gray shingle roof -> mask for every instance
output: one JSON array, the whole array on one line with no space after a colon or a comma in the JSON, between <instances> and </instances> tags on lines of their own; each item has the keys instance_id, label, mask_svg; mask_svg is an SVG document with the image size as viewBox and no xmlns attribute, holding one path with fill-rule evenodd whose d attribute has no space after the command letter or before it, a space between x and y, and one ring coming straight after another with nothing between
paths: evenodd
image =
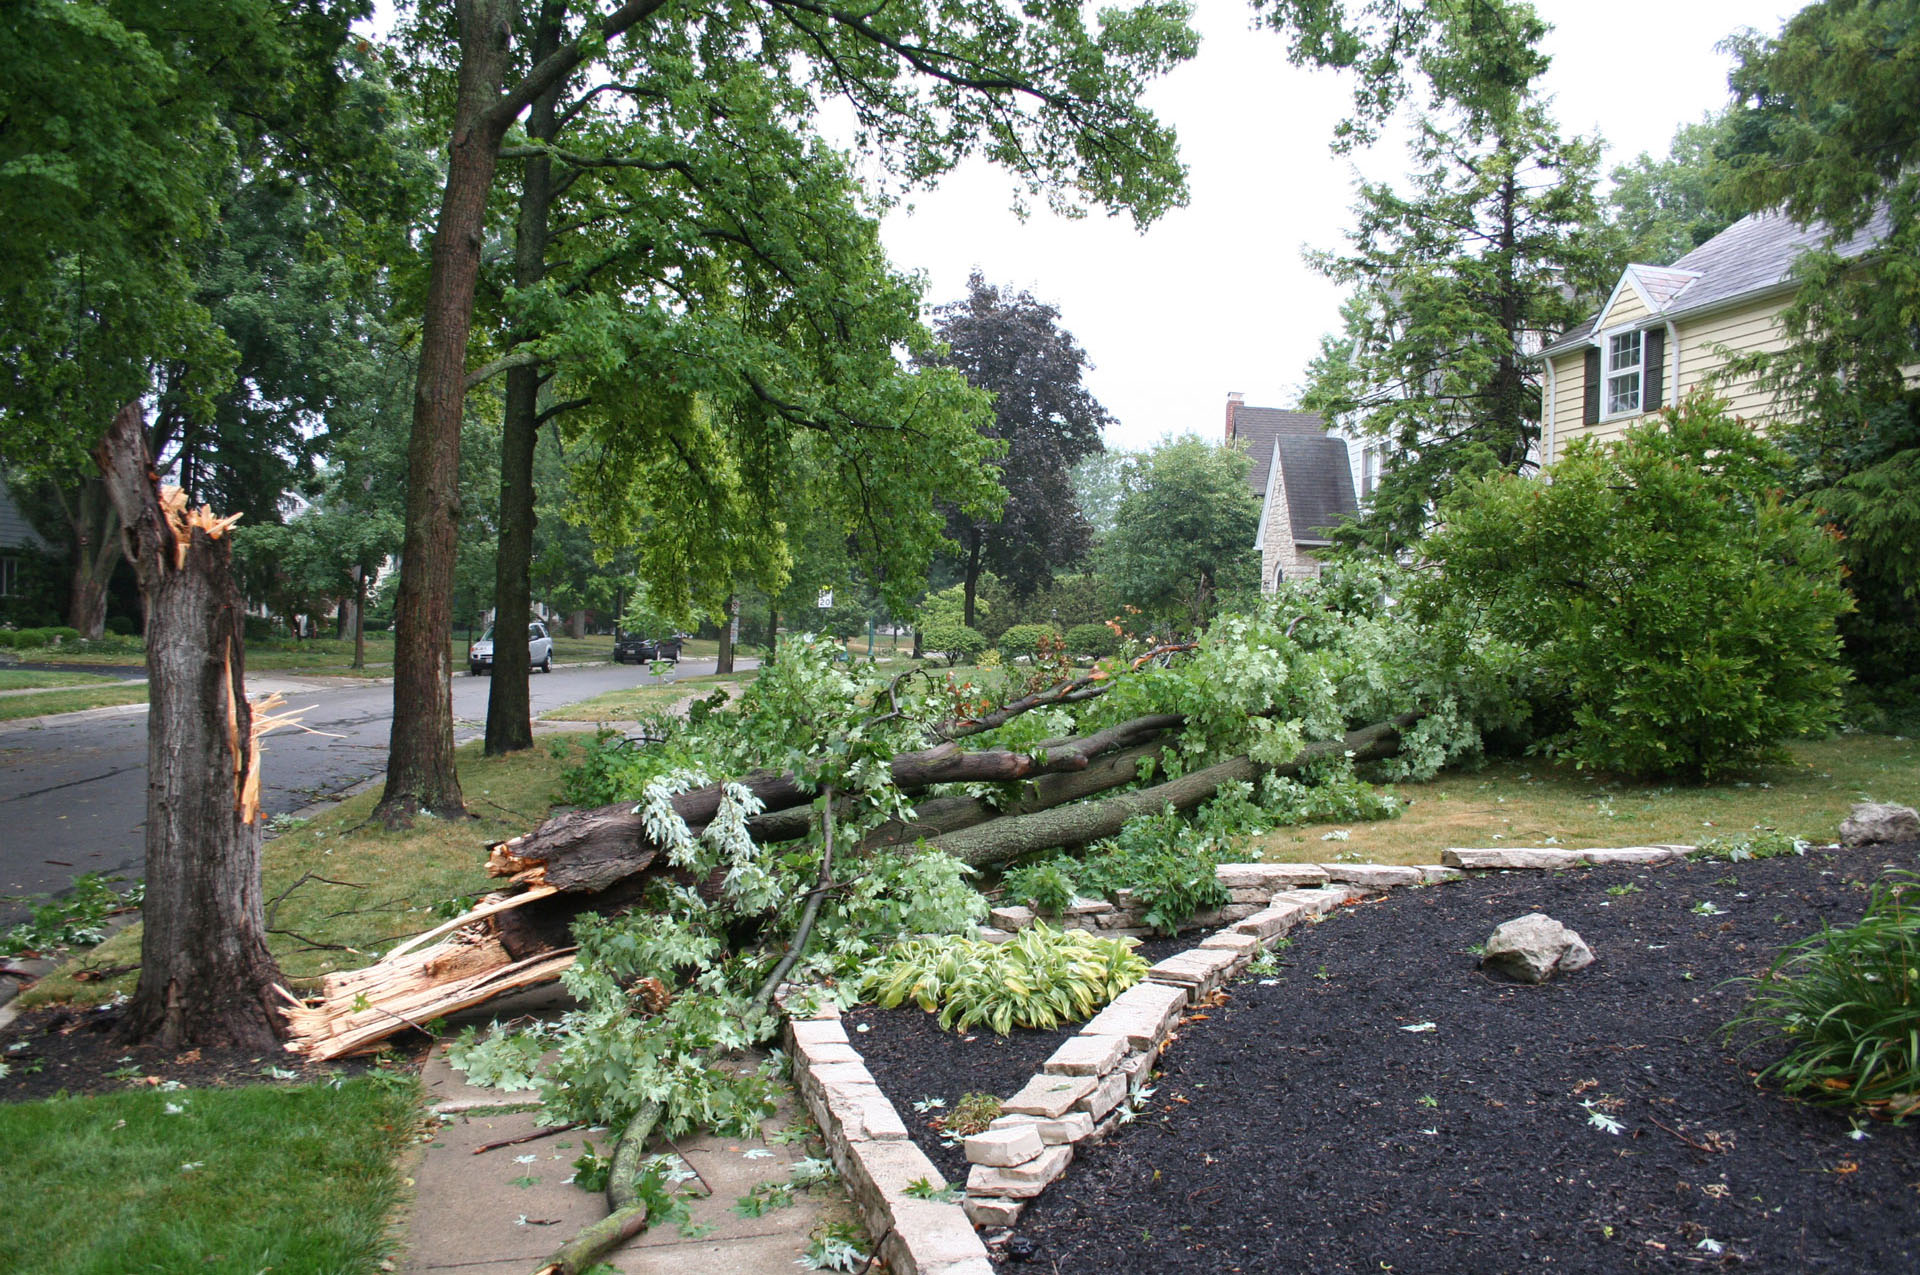
<instances>
[{"instance_id":1,"label":"gray shingle roof","mask_svg":"<svg viewBox=\"0 0 1920 1275\"><path fill-rule=\"evenodd\" d=\"M1346 440L1328 434L1323 418L1318 414L1236 404L1234 415L1235 439L1244 445L1252 462L1247 479L1256 496L1264 501L1277 440L1282 478L1289 508L1292 539L1296 542L1325 541L1329 530L1358 508Z\"/></svg>"},{"instance_id":2,"label":"gray shingle roof","mask_svg":"<svg viewBox=\"0 0 1920 1275\"><path fill-rule=\"evenodd\" d=\"M1256 496L1264 499L1273 452L1273 440L1278 436L1325 437L1326 428L1323 418L1317 413L1289 411L1236 404L1234 415L1234 438L1242 443L1252 463L1248 476L1250 486Z\"/></svg>"},{"instance_id":3,"label":"gray shingle roof","mask_svg":"<svg viewBox=\"0 0 1920 1275\"><path fill-rule=\"evenodd\" d=\"M1764 293L1788 283L1795 260L1806 250L1823 245L1827 234L1825 225L1799 226L1781 213L1750 214L1668 267L1632 266L1652 293L1658 312L1669 318L1712 307L1750 295ZM1841 257L1860 257L1884 239L1890 228L1888 211L1882 206L1860 231L1838 246ZM1543 353L1558 353L1582 343L1592 332L1598 313L1548 345ZM1698 276L1669 292L1679 272L1691 273Z\"/></svg>"},{"instance_id":4,"label":"gray shingle roof","mask_svg":"<svg viewBox=\"0 0 1920 1275\"><path fill-rule=\"evenodd\" d=\"M1282 477L1288 501L1293 540L1297 543L1328 539L1328 533L1357 508L1347 441L1324 433L1317 436L1281 434L1278 439Z\"/></svg>"}]
</instances>

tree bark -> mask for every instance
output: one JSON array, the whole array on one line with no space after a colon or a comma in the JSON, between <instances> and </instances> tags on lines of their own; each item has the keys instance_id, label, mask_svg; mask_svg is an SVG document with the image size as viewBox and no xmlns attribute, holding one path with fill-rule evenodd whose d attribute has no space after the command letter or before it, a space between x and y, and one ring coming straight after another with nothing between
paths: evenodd
<instances>
[{"instance_id":1,"label":"tree bark","mask_svg":"<svg viewBox=\"0 0 1920 1275\"><path fill-rule=\"evenodd\" d=\"M73 504L66 507L72 544L69 602L66 623L86 639L103 637L110 581L121 554L119 544L120 519L103 483L97 478L83 479Z\"/></svg>"},{"instance_id":2,"label":"tree bark","mask_svg":"<svg viewBox=\"0 0 1920 1275\"><path fill-rule=\"evenodd\" d=\"M1190 810L1212 796L1225 782L1257 780L1268 772L1295 776L1313 761L1350 752L1356 762L1392 755L1399 748L1400 731L1417 719L1410 715L1347 733L1342 739L1307 744L1293 762L1271 768L1242 755L1164 783L1101 800L999 819L934 839L928 844L974 866L999 863L1029 852L1082 844L1118 833L1129 818L1158 812L1167 804L1180 811Z\"/></svg>"},{"instance_id":3,"label":"tree bark","mask_svg":"<svg viewBox=\"0 0 1920 1275\"><path fill-rule=\"evenodd\" d=\"M975 524L969 529L968 547L964 567L963 608L963 624L969 628L975 627L977 582L981 567L981 532Z\"/></svg>"},{"instance_id":4,"label":"tree bark","mask_svg":"<svg viewBox=\"0 0 1920 1275\"><path fill-rule=\"evenodd\" d=\"M123 1027L126 1037L174 1048L197 1045L269 1048L284 1029L269 993L282 977L267 949L260 880L259 753L244 685L244 602L231 578L231 544L224 524L205 510L188 513L183 492L161 490L146 451L139 404L129 403L94 453L127 536L148 617L146 650L150 690L142 957L139 981Z\"/></svg>"},{"instance_id":5,"label":"tree bark","mask_svg":"<svg viewBox=\"0 0 1920 1275\"><path fill-rule=\"evenodd\" d=\"M375 814L390 825L407 824L422 809L446 818L466 814L454 758L450 676L451 605L460 516L459 459L468 344L488 203L500 142L511 120L495 110L510 61L512 5L505 0L461 0L458 6L460 69L447 175L432 248L408 455L406 522L396 603L394 710L384 794Z\"/></svg>"},{"instance_id":6,"label":"tree bark","mask_svg":"<svg viewBox=\"0 0 1920 1275\"><path fill-rule=\"evenodd\" d=\"M355 593L354 597L353 632L354 647L351 667L356 670L365 668L365 620L369 572L362 566L354 569Z\"/></svg>"},{"instance_id":7,"label":"tree bark","mask_svg":"<svg viewBox=\"0 0 1920 1275\"><path fill-rule=\"evenodd\" d=\"M653 867L659 848L645 834L644 820L631 801L558 815L530 833L490 846L489 872L550 886L566 893L594 893ZM1081 739L1064 741L1040 760L1026 754L995 750L965 753L952 743L893 758L893 782L909 791L947 782L1004 782L1036 776L1059 777L1096 769L1089 759L1096 754L1133 745L1164 730L1167 718L1154 717L1123 724ZM758 771L736 780L761 800L766 812L750 822L756 839L781 840L804 833L812 793L791 776ZM1137 774L1137 751L1117 768L1103 760L1096 786L1034 784L1031 800L1051 804L1128 782ZM682 794L671 801L677 815L696 833L715 816L723 790L716 784ZM771 817L798 808L798 823ZM902 840L921 834L901 832Z\"/></svg>"},{"instance_id":8,"label":"tree bark","mask_svg":"<svg viewBox=\"0 0 1920 1275\"><path fill-rule=\"evenodd\" d=\"M716 674L732 674L735 670L733 631L738 604L737 596L729 596L720 632L716 670Z\"/></svg>"},{"instance_id":9,"label":"tree bark","mask_svg":"<svg viewBox=\"0 0 1920 1275\"><path fill-rule=\"evenodd\" d=\"M532 747L529 647L513 637L526 632L531 618L530 569L536 519L533 469L539 422L538 401L542 379L538 363L513 366L507 371L501 449L498 551L496 561L494 657L483 752L491 757ZM516 236L514 278L516 289L531 290L545 279L553 192L551 157L537 153L525 159ZM563 76L534 101L528 119L528 135L538 143L550 142L560 132L556 106L567 79ZM533 58L537 64L559 46L564 7L555 0L544 0L533 39ZM512 344L519 346L538 334L524 329L514 332Z\"/></svg>"}]
</instances>

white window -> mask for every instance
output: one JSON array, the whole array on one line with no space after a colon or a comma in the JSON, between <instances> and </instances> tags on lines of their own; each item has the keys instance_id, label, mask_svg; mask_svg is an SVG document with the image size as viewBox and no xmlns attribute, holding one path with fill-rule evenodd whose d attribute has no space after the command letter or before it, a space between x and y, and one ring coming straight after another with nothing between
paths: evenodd
<instances>
[{"instance_id":1,"label":"white window","mask_svg":"<svg viewBox=\"0 0 1920 1275\"><path fill-rule=\"evenodd\" d=\"M1605 378L1606 398L1606 414L1610 416L1638 412L1642 402L1642 369L1643 351L1642 332L1635 331L1609 337Z\"/></svg>"}]
</instances>

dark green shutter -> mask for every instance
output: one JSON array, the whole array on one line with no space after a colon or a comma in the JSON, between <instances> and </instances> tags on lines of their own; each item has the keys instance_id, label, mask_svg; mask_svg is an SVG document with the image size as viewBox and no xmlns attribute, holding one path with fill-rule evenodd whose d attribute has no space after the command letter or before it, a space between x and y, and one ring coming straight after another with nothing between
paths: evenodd
<instances>
[{"instance_id":1,"label":"dark green shutter","mask_svg":"<svg viewBox=\"0 0 1920 1275\"><path fill-rule=\"evenodd\" d=\"M1588 348L1585 353L1583 403L1583 425L1596 425L1600 418L1601 352L1596 348Z\"/></svg>"},{"instance_id":2,"label":"dark green shutter","mask_svg":"<svg viewBox=\"0 0 1920 1275\"><path fill-rule=\"evenodd\" d=\"M1643 377L1642 412L1653 412L1663 407L1664 373L1664 330L1650 329L1643 334Z\"/></svg>"}]
</instances>

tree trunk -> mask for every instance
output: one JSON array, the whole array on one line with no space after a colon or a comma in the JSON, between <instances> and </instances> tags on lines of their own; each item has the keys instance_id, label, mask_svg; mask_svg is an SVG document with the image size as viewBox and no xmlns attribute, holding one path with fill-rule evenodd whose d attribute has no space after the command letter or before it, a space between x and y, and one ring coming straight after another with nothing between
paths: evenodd
<instances>
[{"instance_id":1,"label":"tree trunk","mask_svg":"<svg viewBox=\"0 0 1920 1275\"><path fill-rule=\"evenodd\" d=\"M532 747L528 644L501 636L525 634L531 618L530 570L535 524L533 470L539 420L538 401L542 378L537 364L511 368L507 371L501 449L498 551L496 558L494 658L484 745L484 755L495 756ZM552 192L550 156L536 155L525 159L516 237L514 284L523 291L536 288L545 277ZM555 108L564 84L564 78L535 101L528 119L528 134L537 142L550 142L560 130ZM562 6L549 0L542 7L533 42L533 57L536 63L558 47ZM513 333L513 345L523 344L537 334L522 329Z\"/></svg>"},{"instance_id":2,"label":"tree trunk","mask_svg":"<svg viewBox=\"0 0 1920 1275\"><path fill-rule=\"evenodd\" d=\"M66 623L87 639L103 637L109 584L121 555L119 539L121 522L103 483L98 478L84 478L73 504L66 507L72 543L69 604Z\"/></svg>"},{"instance_id":3,"label":"tree trunk","mask_svg":"<svg viewBox=\"0 0 1920 1275\"><path fill-rule=\"evenodd\" d=\"M729 596L720 632L716 670L716 674L732 674L735 668L734 653L734 629L738 603L737 596Z\"/></svg>"},{"instance_id":4,"label":"tree trunk","mask_svg":"<svg viewBox=\"0 0 1920 1275\"><path fill-rule=\"evenodd\" d=\"M1129 818L1158 812L1167 805L1184 812L1209 799L1225 782L1253 782L1269 772L1295 776L1313 761L1349 753L1357 763L1389 755L1398 750L1401 730L1417 719L1410 715L1347 733L1342 739L1307 744L1293 762L1271 768L1242 755L1164 783L1093 802L1088 802L999 819L934 839L927 844L975 866L998 863L1035 851L1082 844L1118 833Z\"/></svg>"},{"instance_id":5,"label":"tree trunk","mask_svg":"<svg viewBox=\"0 0 1920 1275\"><path fill-rule=\"evenodd\" d=\"M970 628L975 627L977 582L981 567L981 534L976 526L970 529L967 556L965 562L963 624Z\"/></svg>"},{"instance_id":6,"label":"tree trunk","mask_svg":"<svg viewBox=\"0 0 1920 1275\"><path fill-rule=\"evenodd\" d=\"M468 345L488 201L501 139L509 122L494 111L510 60L512 5L504 0L464 0L459 5L460 70L446 182L432 247L409 446L405 533L396 603L394 710L384 794L375 813L390 825L406 824L422 809L444 817L465 816L454 756L450 677L451 603L460 516L459 459Z\"/></svg>"},{"instance_id":7,"label":"tree trunk","mask_svg":"<svg viewBox=\"0 0 1920 1275\"><path fill-rule=\"evenodd\" d=\"M770 599L765 644L766 654L763 660L769 664L773 663L777 655L777 641L779 618L776 604Z\"/></svg>"},{"instance_id":8,"label":"tree trunk","mask_svg":"<svg viewBox=\"0 0 1920 1275\"><path fill-rule=\"evenodd\" d=\"M284 1028L270 995L281 976L267 948L260 879L259 747L244 685L244 602L231 580L231 544L224 524L205 509L189 513L177 488L162 493L146 452L139 404L125 406L94 454L128 537L148 618L146 651L150 690L142 955L139 981L123 1027L130 1040L151 1040L168 1049L200 1045L269 1049Z\"/></svg>"},{"instance_id":9,"label":"tree trunk","mask_svg":"<svg viewBox=\"0 0 1920 1275\"><path fill-rule=\"evenodd\" d=\"M363 567L356 567L354 574L356 589L354 601L354 630L353 635L354 647L351 667L356 670L365 668L365 620L368 585L368 571Z\"/></svg>"}]
</instances>

